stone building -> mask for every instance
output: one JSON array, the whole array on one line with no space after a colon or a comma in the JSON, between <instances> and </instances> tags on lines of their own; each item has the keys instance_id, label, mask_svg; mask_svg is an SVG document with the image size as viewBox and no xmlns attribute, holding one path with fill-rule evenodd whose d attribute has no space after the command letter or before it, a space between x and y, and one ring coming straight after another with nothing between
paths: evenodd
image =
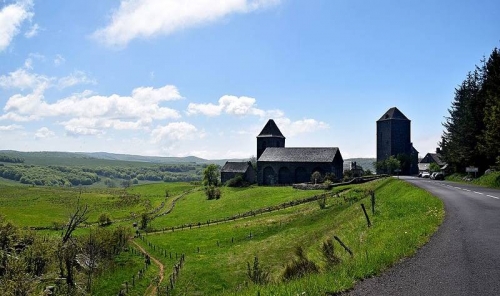
<instances>
[{"instance_id":1,"label":"stone building","mask_svg":"<svg viewBox=\"0 0 500 296\"><path fill-rule=\"evenodd\" d=\"M234 178L238 175L242 175L244 181L251 183L255 183L256 175L255 171L250 162L233 162L227 161L221 170L221 183L225 183L229 180Z\"/></svg>"},{"instance_id":2,"label":"stone building","mask_svg":"<svg viewBox=\"0 0 500 296\"><path fill-rule=\"evenodd\" d=\"M324 176L329 173L333 173L338 178L343 178L343 160L339 148L335 147L325 148L285 148L285 138L277 126L274 120L270 119L266 124L261 132L257 137L257 181L259 185L267 185L288 184L309 182L313 173L317 171Z\"/></svg>"},{"instance_id":3,"label":"stone building","mask_svg":"<svg viewBox=\"0 0 500 296\"><path fill-rule=\"evenodd\" d=\"M388 110L377 122L377 162L383 161L392 156L396 157L402 160L401 174L409 175L414 174L418 174L418 151L413 146L411 139L411 121L399 110L395 107ZM387 172L377 171L377 173L385 173Z\"/></svg>"}]
</instances>

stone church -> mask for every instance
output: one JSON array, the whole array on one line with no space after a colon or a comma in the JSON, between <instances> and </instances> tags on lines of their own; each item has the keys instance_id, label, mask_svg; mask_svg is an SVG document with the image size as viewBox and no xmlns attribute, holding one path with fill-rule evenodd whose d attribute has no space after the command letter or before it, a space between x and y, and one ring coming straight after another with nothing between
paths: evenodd
<instances>
[{"instance_id":1,"label":"stone church","mask_svg":"<svg viewBox=\"0 0 500 296\"><path fill-rule=\"evenodd\" d=\"M285 138L274 121L270 119L257 137L257 181L259 185L283 185L297 183L310 182L312 174L317 171L324 176L328 173L332 173L340 180L343 176L343 159L338 147L321 148L285 148Z\"/></svg>"},{"instance_id":2,"label":"stone church","mask_svg":"<svg viewBox=\"0 0 500 296\"><path fill-rule=\"evenodd\" d=\"M402 160L401 174L408 175L418 174L418 151L413 146L411 139L411 122L400 110L395 107L391 108L376 122L377 126L377 162L383 161L392 156L396 157ZM377 173L388 173L383 171L377 171Z\"/></svg>"}]
</instances>

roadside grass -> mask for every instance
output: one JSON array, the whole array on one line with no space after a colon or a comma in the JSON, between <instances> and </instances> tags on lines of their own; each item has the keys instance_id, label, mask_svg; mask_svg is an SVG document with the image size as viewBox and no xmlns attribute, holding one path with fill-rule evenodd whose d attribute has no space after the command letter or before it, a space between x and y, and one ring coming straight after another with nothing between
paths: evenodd
<instances>
[{"instance_id":1,"label":"roadside grass","mask_svg":"<svg viewBox=\"0 0 500 296\"><path fill-rule=\"evenodd\" d=\"M352 191L341 196L327 199L327 208L322 209L314 202L233 222L192 229L145 236L145 241L138 241L164 263L167 269L174 263L164 255L172 253L186 254L186 262L172 295L259 295L320 295L330 292L334 293L351 288L357 280L378 274L403 258L411 255L429 239L443 219L444 213L442 202L424 191L402 181L391 178L354 187ZM284 282L281 279L284 268L290 261L297 246L302 246L309 259L314 261L320 268L320 273L309 275L301 279ZM321 255L321 244L328 239L332 239L335 234L353 251L354 256L350 257L339 244L335 242L335 251L342 263L332 268L327 267ZM247 262L252 262L255 255L271 276L271 284L258 286L251 283L246 274ZM366 188L376 189L376 211L374 216L369 213L373 225L369 229L360 205L363 201L369 210L370 198L363 198ZM205 204L190 204L199 211L205 211Z\"/></svg>"},{"instance_id":2,"label":"roadside grass","mask_svg":"<svg viewBox=\"0 0 500 296\"><path fill-rule=\"evenodd\" d=\"M468 176L465 174L453 174L449 176L446 177L446 180L450 181L463 183L468 184L473 184L491 188L500 188L500 172L492 172L488 174L487 174L475 179L472 179L472 181L466 181L465 182L464 177Z\"/></svg>"}]
</instances>

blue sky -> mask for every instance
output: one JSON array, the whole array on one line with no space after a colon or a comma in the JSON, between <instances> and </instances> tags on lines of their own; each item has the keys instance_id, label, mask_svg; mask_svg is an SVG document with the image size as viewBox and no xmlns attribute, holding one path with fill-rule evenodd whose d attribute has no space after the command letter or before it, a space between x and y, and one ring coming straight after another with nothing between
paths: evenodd
<instances>
[{"instance_id":1,"label":"blue sky","mask_svg":"<svg viewBox=\"0 0 500 296\"><path fill-rule=\"evenodd\" d=\"M0 148L27 151L100 151L143 155L172 156L193 155L209 159L249 157L256 154L256 137L268 119L273 118L287 138L287 147L339 147L343 157L374 157L376 153L375 122L390 108L396 106L412 121L412 140L421 157L435 149L442 133L442 123L454 96L454 89L484 56L500 45L500 2L496 0L470 1L389 1L197 0L156 0L72 1L0 0Z\"/></svg>"}]
</instances>

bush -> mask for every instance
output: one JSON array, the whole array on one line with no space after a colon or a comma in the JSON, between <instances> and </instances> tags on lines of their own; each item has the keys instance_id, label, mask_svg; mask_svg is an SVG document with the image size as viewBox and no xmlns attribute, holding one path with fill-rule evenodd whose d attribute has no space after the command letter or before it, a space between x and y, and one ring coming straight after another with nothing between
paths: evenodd
<instances>
[{"instance_id":1,"label":"bush","mask_svg":"<svg viewBox=\"0 0 500 296\"><path fill-rule=\"evenodd\" d=\"M333 173L327 173L324 178L325 183L327 181L331 181L329 182L335 183L337 180L337 178L335 174Z\"/></svg>"},{"instance_id":2,"label":"bush","mask_svg":"<svg viewBox=\"0 0 500 296\"><path fill-rule=\"evenodd\" d=\"M226 186L231 187L248 187L250 184L244 180L244 178L242 174L238 174L233 178L231 179L226 182Z\"/></svg>"},{"instance_id":3,"label":"bush","mask_svg":"<svg viewBox=\"0 0 500 296\"><path fill-rule=\"evenodd\" d=\"M247 262L247 274L250 279L253 283L261 285L261 284L265 284L269 282L269 272L263 270L259 263L258 258L254 256L254 262L252 268L249 262Z\"/></svg>"},{"instance_id":4,"label":"bush","mask_svg":"<svg viewBox=\"0 0 500 296\"><path fill-rule=\"evenodd\" d=\"M326 196L325 196L318 198L317 201L320 208L321 209L325 209L326 207Z\"/></svg>"},{"instance_id":5,"label":"bush","mask_svg":"<svg viewBox=\"0 0 500 296\"><path fill-rule=\"evenodd\" d=\"M304 276L310 273L317 273L319 270L318 266L312 261L307 258L302 247L298 246L295 251L295 255L298 257L286 266L283 276L283 279L286 280L296 279Z\"/></svg>"},{"instance_id":6,"label":"bush","mask_svg":"<svg viewBox=\"0 0 500 296\"><path fill-rule=\"evenodd\" d=\"M322 248L322 253L325 261L328 267L332 267L340 263L340 259L336 254L335 256L333 240L329 239L327 241L323 243Z\"/></svg>"},{"instance_id":7,"label":"bush","mask_svg":"<svg viewBox=\"0 0 500 296\"><path fill-rule=\"evenodd\" d=\"M214 186L208 186L205 188L205 192L208 200L211 200L216 199L216 200L220 199L221 195L221 192L219 188Z\"/></svg>"},{"instance_id":8,"label":"bush","mask_svg":"<svg viewBox=\"0 0 500 296\"><path fill-rule=\"evenodd\" d=\"M311 175L311 182L314 184L318 183L322 183L323 182L323 178L320 172L316 171Z\"/></svg>"}]
</instances>

